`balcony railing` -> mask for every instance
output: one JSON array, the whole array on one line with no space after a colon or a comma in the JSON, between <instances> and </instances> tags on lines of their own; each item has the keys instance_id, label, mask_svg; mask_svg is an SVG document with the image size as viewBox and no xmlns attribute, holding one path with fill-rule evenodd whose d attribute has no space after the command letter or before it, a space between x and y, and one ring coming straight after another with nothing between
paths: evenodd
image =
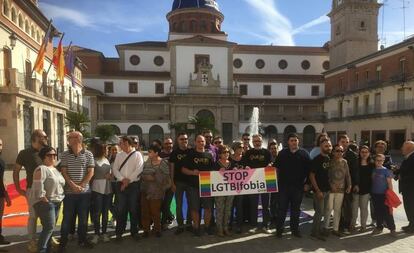
<instances>
[{"instance_id":1,"label":"balcony railing","mask_svg":"<svg viewBox=\"0 0 414 253\"><path fill-rule=\"evenodd\" d=\"M239 94L238 89L215 88L207 87L196 87L196 89L190 88L175 88L175 90L172 86L170 92L172 94L181 95L190 94L200 94L213 95L217 94L222 95L235 95Z\"/></svg>"},{"instance_id":2,"label":"balcony railing","mask_svg":"<svg viewBox=\"0 0 414 253\"><path fill-rule=\"evenodd\" d=\"M393 112L409 110L413 110L414 108L414 106L413 99L404 99L406 100L401 100L393 101L388 103L388 112Z\"/></svg>"}]
</instances>

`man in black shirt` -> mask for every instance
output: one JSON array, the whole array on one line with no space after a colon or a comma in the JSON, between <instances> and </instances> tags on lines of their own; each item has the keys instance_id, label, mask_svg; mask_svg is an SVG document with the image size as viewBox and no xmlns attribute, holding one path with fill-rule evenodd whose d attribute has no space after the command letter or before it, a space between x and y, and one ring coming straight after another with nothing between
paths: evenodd
<instances>
[{"instance_id":1,"label":"man in black shirt","mask_svg":"<svg viewBox=\"0 0 414 253\"><path fill-rule=\"evenodd\" d=\"M299 137L294 133L288 134L288 147L280 152L275 164L278 171L279 195L279 204L277 222L276 226L277 230L277 237L281 238L283 234L285 219L290 205L290 211L291 215L290 220L290 225L292 233L295 237L301 237L299 226L300 208L302 201L305 183L309 173L310 167L310 156L306 150L299 148Z\"/></svg>"},{"instance_id":2,"label":"man in black shirt","mask_svg":"<svg viewBox=\"0 0 414 253\"><path fill-rule=\"evenodd\" d=\"M36 129L38 130L34 130L31 136L31 145L30 147L20 151L16 159L15 167L13 173L13 179L17 192L21 195L26 197L28 202L29 210L29 216L27 228L28 228L28 236L29 242L27 247L30 252L36 252L37 248L37 244L35 239L36 235L36 225L37 217L33 208L32 205L31 193L30 195L33 180L33 176L34 170L43 163L38 154L41 148L48 145L48 138L45 132L40 129ZM20 185L20 171L23 167L26 171L26 175L27 185L26 190L23 190Z\"/></svg>"},{"instance_id":3,"label":"man in black shirt","mask_svg":"<svg viewBox=\"0 0 414 253\"><path fill-rule=\"evenodd\" d=\"M270 152L262 147L263 142L261 134L252 135L254 148L247 150L243 156L243 163L244 165L253 169L258 168L263 168L268 166L271 162L271 156ZM264 193L262 194L256 194L248 195L249 203L249 212L250 224L253 228L249 231L254 233L257 229L258 205L259 196L261 196L262 205L263 221L263 227L267 232L270 220L269 201L269 193Z\"/></svg>"},{"instance_id":4,"label":"man in black shirt","mask_svg":"<svg viewBox=\"0 0 414 253\"><path fill-rule=\"evenodd\" d=\"M311 165L311 169L309 177L314 191L314 203L315 213L313 217L313 223L311 236L318 239L325 241L326 239L322 236L326 234L321 231L321 221L325 210L325 206L327 205L329 198L330 185L329 182L328 172L330 164L330 156L329 156L332 151L332 145L330 140L323 140L320 144L320 149L321 153L313 159Z\"/></svg>"},{"instance_id":5,"label":"man in black shirt","mask_svg":"<svg viewBox=\"0 0 414 253\"><path fill-rule=\"evenodd\" d=\"M402 153L404 156L404 160L401 165L400 169L399 180L399 190L403 197L403 203L407 218L409 222L408 226L401 227L405 233L414 234L414 173L414 141L408 141L404 143L402 149Z\"/></svg>"},{"instance_id":6,"label":"man in black shirt","mask_svg":"<svg viewBox=\"0 0 414 253\"><path fill-rule=\"evenodd\" d=\"M189 183L188 195L190 202L190 208L193 224L193 231L196 236L201 236L200 225L200 219L199 210L200 204L204 211L204 223L207 230L208 234L213 234L212 228L210 225L212 213L213 205L213 198L209 197L204 197L200 199L199 184L199 173L202 171L212 171L214 167L214 159L211 153L205 150L205 146L206 144L204 136L200 135L196 135L196 146L195 150L191 150L188 154L183 166L182 171L184 174L189 176L188 184Z\"/></svg>"},{"instance_id":7,"label":"man in black shirt","mask_svg":"<svg viewBox=\"0 0 414 253\"><path fill-rule=\"evenodd\" d=\"M4 209L4 203L6 202L8 207L11 206L11 201L5 187L4 182L4 174L6 167L6 165L4 161L1 156L3 147L3 142L1 138L0 141L0 190L0 245L7 245L11 243L7 241L6 241L2 234L2 221Z\"/></svg>"},{"instance_id":8,"label":"man in black shirt","mask_svg":"<svg viewBox=\"0 0 414 253\"><path fill-rule=\"evenodd\" d=\"M183 174L182 169L185 160L190 150L188 147L188 137L186 133L179 133L176 138L177 144L178 142L178 147L171 152L169 160L170 169L170 173L172 181L172 191L175 192L176 206L176 215L178 226L175 234L180 234L184 232L183 211L183 196L185 191L187 198L187 207L188 205L188 193L189 183L188 185L189 176ZM190 211L188 209L187 214L187 225L188 223L188 217L191 215L188 215Z\"/></svg>"}]
</instances>

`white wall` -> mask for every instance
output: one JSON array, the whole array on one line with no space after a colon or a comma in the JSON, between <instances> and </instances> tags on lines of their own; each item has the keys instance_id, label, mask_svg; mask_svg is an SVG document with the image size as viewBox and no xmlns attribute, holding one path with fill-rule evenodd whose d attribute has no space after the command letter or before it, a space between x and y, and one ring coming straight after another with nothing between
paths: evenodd
<instances>
[{"instance_id":1,"label":"white wall","mask_svg":"<svg viewBox=\"0 0 414 253\"><path fill-rule=\"evenodd\" d=\"M221 88L227 88L228 82L228 47L213 47L191 46L176 46L176 52L177 86L179 88L188 88L189 84L189 77L190 73L193 73L193 79L195 78L194 71L195 55L210 55L210 62L213 66L212 73L215 80L218 74L220 75L221 85L220 83Z\"/></svg>"},{"instance_id":2,"label":"white wall","mask_svg":"<svg viewBox=\"0 0 414 253\"><path fill-rule=\"evenodd\" d=\"M280 74L303 75L319 75L325 71L322 66L323 62L329 60L329 56L302 55L286 55L268 54L270 55L262 54L237 54L237 53L233 55L233 60L237 59L241 59L243 63L242 67L238 69L233 66L233 70L235 74ZM286 60L288 64L287 68L283 70L279 68L279 61L283 59ZM265 63L265 67L261 69L256 68L256 61L261 58ZM301 66L302 60L308 60L310 63L310 67L308 70L304 70Z\"/></svg>"},{"instance_id":3,"label":"white wall","mask_svg":"<svg viewBox=\"0 0 414 253\"><path fill-rule=\"evenodd\" d=\"M316 99L320 98L324 96L324 87L325 89L324 83L261 83L243 82L239 82L238 85L247 85L248 93L242 98L267 98L290 99ZM263 96L263 89L264 85L271 85L271 96ZM288 86L290 85L296 86L296 96L288 96ZM311 94L312 86L319 86L319 96L312 96Z\"/></svg>"},{"instance_id":4,"label":"white wall","mask_svg":"<svg viewBox=\"0 0 414 253\"><path fill-rule=\"evenodd\" d=\"M125 59L123 59L125 62L125 71L145 71L166 72L170 71L170 51L155 51L133 50L125 50ZM130 58L132 55L136 55L140 57L140 63L135 66L130 63ZM160 56L164 58L164 63L161 67L154 64L154 59L156 56Z\"/></svg>"},{"instance_id":5,"label":"white wall","mask_svg":"<svg viewBox=\"0 0 414 253\"><path fill-rule=\"evenodd\" d=\"M89 87L100 91L104 93L104 82L114 82L114 93L106 93L107 96L122 97L164 97L170 92L170 88L171 82L166 80L135 80L129 79L131 80L117 79L93 79L83 78L84 85ZM138 94L134 93L130 94L129 91L129 82L138 82ZM155 83L164 83L164 94L155 94Z\"/></svg>"}]
</instances>

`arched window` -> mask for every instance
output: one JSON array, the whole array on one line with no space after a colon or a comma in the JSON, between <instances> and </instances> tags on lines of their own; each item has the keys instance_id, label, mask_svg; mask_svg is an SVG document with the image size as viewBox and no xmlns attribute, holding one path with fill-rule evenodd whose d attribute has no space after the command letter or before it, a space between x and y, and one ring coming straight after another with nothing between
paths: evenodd
<instances>
[{"instance_id":1,"label":"arched window","mask_svg":"<svg viewBox=\"0 0 414 253\"><path fill-rule=\"evenodd\" d=\"M305 127L303 133L303 146L307 148L312 147L314 143L316 135L316 131L314 127L311 125L309 125Z\"/></svg>"},{"instance_id":2,"label":"arched window","mask_svg":"<svg viewBox=\"0 0 414 253\"><path fill-rule=\"evenodd\" d=\"M18 25L22 30L24 28L24 24L22 15L20 13L18 16Z\"/></svg>"},{"instance_id":3,"label":"arched window","mask_svg":"<svg viewBox=\"0 0 414 253\"><path fill-rule=\"evenodd\" d=\"M8 17L9 17L10 11L10 7L8 1L5 0L3 3L3 14Z\"/></svg>"},{"instance_id":4,"label":"arched window","mask_svg":"<svg viewBox=\"0 0 414 253\"><path fill-rule=\"evenodd\" d=\"M29 22L26 18L25 23L25 32L28 33L30 32L30 27Z\"/></svg>"},{"instance_id":5,"label":"arched window","mask_svg":"<svg viewBox=\"0 0 414 253\"><path fill-rule=\"evenodd\" d=\"M32 24L31 29L31 37L34 38L35 38L35 28Z\"/></svg>"},{"instance_id":6,"label":"arched window","mask_svg":"<svg viewBox=\"0 0 414 253\"><path fill-rule=\"evenodd\" d=\"M284 130L284 143L283 141L284 146L287 146L288 136L289 134L293 133L297 133L297 131L296 127L292 125L288 125Z\"/></svg>"},{"instance_id":7,"label":"arched window","mask_svg":"<svg viewBox=\"0 0 414 253\"><path fill-rule=\"evenodd\" d=\"M157 125L153 125L149 130L149 139L150 143L155 140L157 139L162 140L164 139L164 132L161 126Z\"/></svg>"},{"instance_id":8,"label":"arched window","mask_svg":"<svg viewBox=\"0 0 414 253\"><path fill-rule=\"evenodd\" d=\"M136 125L131 125L127 130L127 135L130 136L136 136L138 137L140 142L142 142L143 139L142 134L142 128L140 126Z\"/></svg>"},{"instance_id":9,"label":"arched window","mask_svg":"<svg viewBox=\"0 0 414 253\"><path fill-rule=\"evenodd\" d=\"M276 127L272 125L267 126L264 130L266 139L270 140L271 139L277 139L278 132Z\"/></svg>"},{"instance_id":10,"label":"arched window","mask_svg":"<svg viewBox=\"0 0 414 253\"><path fill-rule=\"evenodd\" d=\"M16 23L17 21L17 16L16 11L14 7L12 7L11 12L11 18L12 22Z\"/></svg>"}]
</instances>

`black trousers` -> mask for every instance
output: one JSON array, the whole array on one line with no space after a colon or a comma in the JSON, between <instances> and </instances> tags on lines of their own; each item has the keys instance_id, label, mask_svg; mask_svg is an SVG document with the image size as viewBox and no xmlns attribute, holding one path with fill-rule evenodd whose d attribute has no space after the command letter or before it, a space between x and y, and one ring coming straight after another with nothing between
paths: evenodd
<instances>
[{"instance_id":1,"label":"black trousers","mask_svg":"<svg viewBox=\"0 0 414 253\"><path fill-rule=\"evenodd\" d=\"M352 207L353 197L352 193L345 193L344 196L341 213L340 225L339 228L340 230L349 229L351 224L352 218Z\"/></svg>"},{"instance_id":2,"label":"black trousers","mask_svg":"<svg viewBox=\"0 0 414 253\"><path fill-rule=\"evenodd\" d=\"M403 200L404 207L407 218L409 222L409 225L411 229L414 229L414 190L412 191L404 191L402 192Z\"/></svg>"},{"instance_id":3,"label":"black trousers","mask_svg":"<svg viewBox=\"0 0 414 253\"><path fill-rule=\"evenodd\" d=\"M280 189L279 196L279 205L277 219L276 227L278 231L283 231L286 218L289 207L290 209L290 227L292 232L297 232L299 230L300 207L302 202L303 196L303 189L299 189L293 186L287 186Z\"/></svg>"}]
</instances>

